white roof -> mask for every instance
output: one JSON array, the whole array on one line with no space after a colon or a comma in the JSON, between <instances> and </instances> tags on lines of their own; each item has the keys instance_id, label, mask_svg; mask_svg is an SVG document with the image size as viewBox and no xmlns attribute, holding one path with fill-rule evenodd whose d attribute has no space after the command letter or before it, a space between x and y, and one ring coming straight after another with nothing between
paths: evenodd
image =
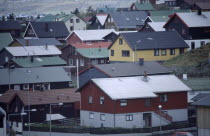
<instances>
[{"instance_id":1,"label":"white roof","mask_svg":"<svg viewBox=\"0 0 210 136\"><path fill-rule=\"evenodd\" d=\"M165 28L162 27L164 26L166 22L148 22L148 23L154 31L165 31Z\"/></svg>"},{"instance_id":2,"label":"white roof","mask_svg":"<svg viewBox=\"0 0 210 136\"><path fill-rule=\"evenodd\" d=\"M119 99L126 99L145 98L149 98L156 97L158 96L154 93L173 92L188 91L192 90L187 86L174 75L155 75L151 76L148 76L148 82L143 81L143 76L131 77L126 77L108 78L92 79L93 82L102 90L112 99L114 100Z\"/></svg>"},{"instance_id":3,"label":"white roof","mask_svg":"<svg viewBox=\"0 0 210 136\"><path fill-rule=\"evenodd\" d=\"M99 21L101 24L101 25L105 25L104 24L108 15L106 14L101 14L103 15L100 14L98 15L96 15L96 17Z\"/></svg>"},{"instance_id":4,"label":"white roof","mask_svg":"<svg viewBox=\"0 0 210 136\"><path fill-rule=\"evenodd\" d=\"M52 45L49 46L49 44L47 47L43 45L44 46L27 46L11 47L6 47L5 49L9 52L14 56L38 56L43 55L41 56L50 55L60 55L61 53L61 52L56 46Z\"/></svg>"},{"instance_id":5,"label":"white roof","mask_svg":"<svg viewBox=\"0 0 210 136\"><path fill-rule=\"evenodd\" d=\"M76 34L77 34L82 41L86 41L99 40L105 40L102 38L113 32L117 34L115 30L113 29L100 29L98 30L78 30L72 31ZM72 33L67 37L68 40L68 38Z\"/></svg>"},{"instance_id":6,"label":"white roof","mask_svg":"<svg viewBox=\"0 0 210 136\"><path fill-rule=\"evenodd\" d=\"M202 12L202 15L198 15L198 13L196 12L191 12L189 13L175 13L190 27L204 27L208 26L209 28L210 24L210 12Z\"/></svg>"}]
</instances>

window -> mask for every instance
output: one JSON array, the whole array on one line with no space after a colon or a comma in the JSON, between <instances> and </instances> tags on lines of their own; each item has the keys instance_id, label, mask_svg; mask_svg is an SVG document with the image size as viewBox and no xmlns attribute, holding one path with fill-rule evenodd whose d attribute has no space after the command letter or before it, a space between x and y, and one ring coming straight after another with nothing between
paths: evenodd
<instances>
[{"instance_id":1,"label":"window","mask_svg":"<svg viewBox=\"0 0 210 136\"><path fill-rule=\"evenodd\" d=\"M80 66L84 66L84 60L82 59L80 59Z\"/></svg>"},{"instance_id":2,"label":"window","mask_svg":"<svg viewBox=\"0 0 210 136\"><path fill-rule=\"evenodd\" d=\"M29 29L28 32L28 34L34 34L33 30L31 29Z\"/></svg>"},{"instance_id":3,"label":"window","mask_svg":"<svg viewBox=\"0 0 210 136\"><path fill-rule=\"evenodd\" d=\"M45 90L50 90L50 83L44 83L43 85L42 83L42 88Z\"/></svg>"},{"instance_id":4,"label":"window","mask_svg":"<svg viewBox=\"0 0 210 136\"><path fill-rule=\"evenodd\" d=\"M29 85L28 84L24 84L23 86L23 90L29 90Z\"/></svg>"},{"instance_id":5,"label":"window","mask_svg":"<svg viewBox=\"0 0 210 136\"><path fill-rule=\"evenodd\" d=\"M132 121L133 119L133 115L126 115L126 121Z\"/></svg>"},{"instance_id":6,"label":"window","mask_svg":"<svg viewBox=\"0 0 210 136\"><path fill-rule=\"evenodd\" d=\"M17 121L16 123L16 127L20 126L19 125Z\"/></svg>"},{"instance_id":7,"label":"window","mask_svg":"<svg viewBox=\"0 0 210 136\"><path fill-rule=\"evenodd\" d=\"M150 25L146 24L146 28L149 28L149 26Z\"/></svg>"},{"instance_id":8,"label":"window","mask_svg":"<svg viewBox=\"0 0 210 136\"><path fill-rule=\"evenodd\" d=\"M100 117L100 119L101 121L105 121L105 114L101 114Z\"/></svg>"},{"instance_id":9,"label":"window","mask_svg":"<svg viewBox=\"0 0 210 136\"><path fill-rule=\"evenodd\" d=\"M20 90L20 85L14 85L14 90Z\"/></svg>"},{"instance_id":10,"label":"window","mask_svg":"<svg viewBox=\"0 0 210 136\"><path fill-rule=\"evenodd\" d=\"M200 44L202 46L206 45L205 44L205 41L201 41Z\"/></svg>"},{"instance_id":11,"label":"window","mask_svg":"<svg viewBox=\"0 0 210 136\"><path fill-rule=\"evenodd\" d=\"M185 35L186 33L186 31L183 27L182 29L182 34Z\"/></svg>"},{"instance_id":12,"label":"window","mask_svg":"<svg viewBox=\"0 0 210 136\"><path fill-rule=\"evenodd\" d=\"M167 95L166 94L162 94L161 96L160 94L160 102L167 102L168 100Z\"/></svg>"},{"instance_id":13,"label":"window","mask_svg":"<svg viewBox=\"0 0 210 136\"><path fill-rule=\"evenodd\" d=\"M88 103L91 104L93 103L93 97L92 96L88 96Z\"/></svg>"},{"instance_id":14,"label":"window","mask_svg":"<svg viewBox=\"0 0 210 136\"><path fill-rule=\"evenodd\" d=\"M114 50L111 50L111 56L114 56Z\"/></svg>"},{"instance_id":15,"label":"window","mask_svg":"<svg viewBox=\"0 0 210 136\"><path fill-rule=\"evenodd\" d=\"M73 19L70 19L70 23L73 23L74 22Z\"/></svg>"},{"instance_id":16,"label":"window","mask_svg":"<svg viewBox=\"0 0 210 136\"><path fill-rule=\"evenodd\" d=\"M94 113L89 113L89 119L94 119Z\"/></svg>"},{"instance_id":17,"label":"window","mask_svg":"<svg viewBox=\"0 0 210 136\"><path fill-rule=\"evenodd\" d=\"M100 97L100 104L104 104L104 97Z\"/></svg>"},{"instance_id":18,"label":"window","mask_svg":"<svg viewBox=\"0 0 210 136\"><path fill-rule=\"evenodd\" d=\"M170 49L170 55L175 55L175 49Z\"/></svg>"},{"instance_id":19,"label":"window","mask_svg":"<svg viewBox=\"0 0 210 136\"><path fill-rule=\"evenodd\" d=\"M161 52L162 57L163 56L167 55L166 49L162 49Z\"/></svg>"},{"instance_id":20,"label":"window","mask_svg":"<svg viewBox=\"0 0 210 136\"><path fill-rule=\"evenodd\" d=\"M91 64L95 65L98 64L98 60L94 60L96 59L92 60L91 59Z\"/></svg>"},{"instance_id":21,"label":"window","mask_svg":"<svg viewBox=\"0 0 210 136\"><path fill-rule=\"evenodd\" d=\"M195 42L191 42L191 49L195 49Z\"/></svg>"},{"instance_id":22,"label":"window","mask_svg":"<svg viewBox=\"0 0 210 136\"><path fill-rule=\"evenodd\" d=\"M105 62L105 60L103 58L101 61L101 64L104 64Z\"/></svg>"},{"instance_id":23,"label":"window","mask_svg":"<svg viewBox=\"0 0 210 136\"><path fill-rule=\"evenodd\" d=\"M76 23L80 23L80 19L76 19Z\"/></svg>"},{"instance_id":24,"label":"window","mask_svg":"<svg viewBox=\"0 0 210 136\"><path fill-rule=\"evenodd\" d=\"M69 59L69 65L72 66L73 66L73 59Z\"/></svg>"},{"instance_id":25,"label":"window","mask_svg":"<svg viewBox=\"0 0 210 136\"><path fill-rule=\"evenodd\" d=\"M159 51L160 50L156 49L154 51L154 56L159 56Z\"/></svg>"},{"instance_id":26,"label":"window","mask_svg":"<svg viewBox=\"0 0 210 136\"><path fill-rule=\"evenodd\" d=\"M179 54L180 54L184 53L184 49L182 48L180 49L179 50Z\"/></svg>"},{"instance_id":27,"label":"window","mask_svg":"<svg viewBox=\"0 0 210 136\"><path fill-rule=\"evenodd\" d=\"M121 38L119 38L119 45L122 45L123 43L123 39Z\"/></svg>"},{"instance_id":28,"label":"window","mask_svg":"<svg viewBox=\"0 0 210 136\"><path fill-rule=\"evenodd\" d=\"M130 55L130 51L126 50L122 50L122 56L125 57L129 57Z\"/></svg>"},{"instance_id":29,"label":"window","mask_svg":"<svg viewBox=\"0 0 210 136\"><path fill-rule=\"evenodd\" d=\"M127 100L120 100L120 106L127 106Z\"/></svg>"},{"instance_id":30,"label":"window","mask_svg":"<svg viewBox=\"0 0 210 136\"><path fill-rule=\"evenodd\" d=\"M145 102L144 104L147 108L147 106L151 106L151 99L145 99L144 103Z\"/></svg>"},{"instance_id":31,"label":"window","mask_svg":"<svg viewBox=\"0 0 210 136\"><path fill-rule=\"evenodd\" d=\"M74 30L74 26L70 26L70 31L73 31Z\"/></svg>"},{"instance_id":32,"label":"window","mask_svg":"<svg viewBox=\"0 0 210 136\"><path fill-rule=\"evenodd\" d=\"M9 58L7 57L5 57L5 62L8 62Z\"/></svg>"}]
</instances>

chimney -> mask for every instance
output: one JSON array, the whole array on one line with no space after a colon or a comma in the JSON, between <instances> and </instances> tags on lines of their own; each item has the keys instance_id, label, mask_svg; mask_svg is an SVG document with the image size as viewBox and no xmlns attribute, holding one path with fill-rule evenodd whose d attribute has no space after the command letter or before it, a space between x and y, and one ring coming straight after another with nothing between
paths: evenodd
<instances>
[{"instance_id":1,"label":"chimney","mask_svg":"<svg viewBox=\"0 0 210 136\"><path fill-rule=\"evenodd\" d=\"M187 80L188 78L187 79L187 74L183 74L183 80Z\"/></svg>"},{"instance_id":2,"label":"chimney","mask_svg":"<svg viewBox=\"0 0 210 136\"><path fill-rule=\"evenodd\" d=\"M144 58L139 58L139 65L144 65Z\"/></svg>"},{"instance_id":3,"label":"chimney","mask_svg":"<svg viewBox=\"0 0 210 136\"><path fill-rule=\"evenodd\" d=\"M45 32L48 32L48 23L45 23Z\"/></svg>"},{"instance_id":4,"label":"chimney","mask_svg":"<svg viewBox=\"0 0 210 136\"><path fill-rule=\"evenodd\" d=\"M26 46L30 46L28 45L30 44L28 39L24 42L26 42Z\"/></svg>"},{"instance_id":5,"label":"chimney","mask_svg":"<svg viewBox=\"0 0 210 136\"><path fill-rule=\"evenodd\" d=\"M144 71L144 75L142 80L146 82L148 82L148 78L147 73L148 72Z\"/></svg>"},{"instance_id":6,"label":"chimney","mask_svg":"<svg viewBox=\"0 0 210 136\"><path fill-rule=\"evenodd\" d=\"M101 51L101 46L99 46L99 51Z\"/></svg>"},{"instance_id":7,"label":"chimney","mask_svg":"<svg viewBox=\"0 0 210 136\"><path fill-rule=\"evenodd\" d=\"M34 56L31 56L30 60L33 64L34 60Z\"/></svg>"},{"instance_id":8,"label":"chimney","mask_svg":"<svg viewBox=\"0 0 210 136\"><path fill-rule=\"evenodd\" d=\"M198 9L198 15L201 15L202 13L201 9Z\"/></svg>"},{"instance_id":9,"label":"chimney","mask_svg":"<svg viewBox=\"0 0 210 136\"><path fill-rule=\"evenodd\" d=\"M45 48L47 49L45 50L48 50L48 46L47 43Z\"/></svg>"}]
</instances>

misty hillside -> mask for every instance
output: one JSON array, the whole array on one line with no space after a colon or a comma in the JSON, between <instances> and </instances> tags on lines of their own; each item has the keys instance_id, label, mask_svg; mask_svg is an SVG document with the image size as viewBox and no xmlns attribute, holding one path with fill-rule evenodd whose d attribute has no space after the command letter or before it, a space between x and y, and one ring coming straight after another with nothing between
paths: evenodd
<instances>
[{"instance_id":1,"label":"misty hillside","mask_svg":"<svg viewBox=\"0 0 210 136\"><path fill-rule=\"evenodd\" d=\"M70 11L73 11L76 7L83 11L84 11L88 8L86 7L92 6L95 10L97 6L98 7L102 7L106 5L113 7L113 6L120 7L128 7L132 4L131 3L137 1L135 0L0 0L0 15L7 15L10 13L15 13L16 15L21 14L25 14L36 15L42 13L53 13L51 14L59 13L62 11L68 13L70 13Z\"/></svg>"}]
</instances>

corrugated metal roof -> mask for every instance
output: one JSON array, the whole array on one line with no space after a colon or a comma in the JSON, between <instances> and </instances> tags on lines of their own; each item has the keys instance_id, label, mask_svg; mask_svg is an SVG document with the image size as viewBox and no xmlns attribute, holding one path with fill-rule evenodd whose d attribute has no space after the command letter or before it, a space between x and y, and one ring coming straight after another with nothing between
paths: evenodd
<instances>
[{"instance_id":1,"label":"corrugated metal roof","mask_svg":"<svg viewBox=\"0 0 210 136\"><path fill-rule=\"evenodd\" d=\"M13 39L10 33L0 33L0 51L5 47L7 47L13 40Z\"/></svg>"},{"instance_id":2,"label":"corrugated metal roof","mask_svg":"<svg viewBox=\"0 0 210 136\"><path fill-rule=\"evenodd\" d=\"M29 46L43 46L44 45L45 47L46 43L48 45L54 45L59 46L63 44L61 43L56 39L54 38L39 38L37 39L15 39L24 46L28 46L26 45L26 41L29 41Z\"/></svg>"},{"instance_id":3,"label":"corrugated metal roof","mask_svg":"<svg viewBox=\"0 0 210 136\"><path fill-rule=\"evenodd\" d=\"M196 96L191 99L193 101L197 101L204 98L208 96L210 96L210 92L208 93L200 93L196 95Z\"/></svg>"},{"instance_id":4,"label":"corrugated metal roof","mask_svg":"<svg viewBox=\"0 0 210 136\"><path fill-rule=\"evenodd\" d=\"M80 94L75 92L76 89L74 88L68 88L64 89L59 89L43 91L22 91L9 90L6 92L1 96L0 97L0 103L4 103L8 104L13 100L15 96L18 96L21 100L25 106L28 105L39 105L57 103L62 103L79 102L80 100ZM29 98L31 99L28 99Z\"/></svg>"},{"instance_id":5,"label":"corrugated metal roof","mask_svg":"<svg viewBox=\"0 0 210 136\"><path fill-rule=\"evenodd\" d=\"M158 49L162 49L179 48L187 48L189 47L181 36L175 31L162 31L160 32L143 32L125 33L121 33L121 35L131 47L134 51L135 49L139 50L143 50Z\"/></svg>"},{"instance_id":6,"label":"corrugated metal roof","mask_svg":"<svg viewBox=\"0 0 210 136\"><path fill-rule=\"evenodd\" d=\"M197 101L192 104L192 105L199 106L205 106L210 107L210 96L206 96L208 97L204 97L204 98Z\"/></svg>"},{"instance_id":7,"label":"corrugated metal roof","mask_svg":"<svg viewBox=\"0 0 210 136\"><path fill-rule=\"evenodd\" d=\"M186 80L182 80L183 82L193 90L195 91L210 90L210 78L189 78Z\"/></svg>"},{"instance_id":8,"label":"corrugated metal roof","mask_svg":"<svg viewBox=\"0 0 210 136\"><path fill-rule=\"evenodd\" d=\"M151 20L154 22L167 22L169 19L169 17L167 16L150 16Z\"/></svg>"},{"instance_id":9,"label":"corrugated metal roof","mask_svg":"<svg viewBox=\"0 0 210 136\"><path fill-rule=\"evenodd\" d=\"M125 12L114 12L110 13L111 17L112 17L115 24L118 29L134 28L137 28L137 25L143 25L144 22L147 17L147 12L145 11L127 11Z\"/></svg>"},{"instance_id":10,"label":"corrugated metal roof","mask_svg":"<svg viewBox=\"0 0 210 136\"><path fill-rule=\"evenodd\" d=\"M145 98L149 98L156 97L158 96L154 93L173 92L189 91L192 90L188 87L175 76L173 75L155 75L151 76L147 76L148 82L143 81L143 76L131 77L104 78L96 79L92 79L93 82L113 100L118 99L126 99Z\"/></svg>"},{"instance_id":11,"label":"corrugated metal roof","mask_svg":"<svg viewBox=\"0 0 210 136\"><path fill-rule=\"evenodd\" d=\"M150 11L155 10L155 9L151 3L149 2L139 3L141 2L138 2L134 3L134 4L137 9L137 10L141 10L144 11L145 10Z\"/></svg>"},{"instance_id":12,"label":"corrugated metal roof","mask_svg":"<svg viewBox=\"0 0 210 136\"><path fill-rule=\"evenodd\" d=\"M107 48L80 48L75 50L77 50L77 52L78 52L83 56L89 58L108 58L109 56L109 52Z\"/></svg>"},{"instance_id":13,"label":"corrugated metal roof","mask_svg":"<svg viewBox=\"0 0 210 136\"><path fill-rule=\"evenodd\" d=\"M113 32L115 33L117 32L113 29L102 29L98 30L78 30L72 31L77 35L78 35L79 38L83 41L87 41L100 40L104 40L103 38L107 35Z\"/></svg>"},{"instance_id":14,"label":"corrugated metal roof","mask_svg":"<svg viewBox=\"0 0 210 136\"><path fill-rule=\"evenodd\" d=\"M36 21L38 22L44 22L55 21L56 15L49 14L47 15L46 16L41 18Z\"/></svg>"},{"instance_id":15,"label":"corrugated metal roof","mask_svg":"<svg viewBox=\"0 0 210 136\"><path fill-rule=\"evenodd\" d=\"M197 12L193 12L191 13L177 13L177 14L188 26L189 27L210 27L210 22L209 24L210 20L210 12L202 12L202 15L198 15L198 13Z\"/></svg>"},{"instance_id":16,"label":"corrugated metal roof","mask_svg":"<svg viewBox=\"0 0 210 136\"><path fill-rule=\"evenodd\" d=\"M175 13L185 13L190 12L192 11L188 9L186 10L160 10L150 11L150 15L153 16L166 16L173 15Z\"/></svg>"},{"instance_id":17,"label":"corrugated metal roof","mask_svg":"<svg viewBox=\"0 0 210 136\"><path fill-rule=\"evenodd\" d=\"M153 30L158 31L165 31L165 28L162 27L164 26L166 22L148 22L148 23L151 27Z\"/></svg>"},{"instance_id":18,"label":"corrugated metal roof","mask_svg":"<svg viewBox=\"0 0 210 136\"><path fill-rule=\"evenodd\" d=\"M61 52L56 46L52 45L48 46L26 46L10 47L9 47L4 48L14 56L40 56L55 55L60 55L61 53Z\"/></svg>"},{"instance_id":19,"label":"corrugated metal roof","mask_svg":"<svg viewBox=\"0 0 210 136\"><path fill-rule=\"evenodd\" d=\"M54 56L50 57L34 57L33 62L31 62L31 58L27 57L28 58L19 58L15 59L15 58L11 60L13 61L18 65L22 67L26 67L24 68L30 67L34 67L49 66L59 66L66 65L66 62L58 56Z\"/></svg>"},{"instance_id":20,"label":"corrugated metal roof","mask_svg":"<svg viewBox=\"0 0 210 136\"><path fill-rule=\"evenodd\" d=\"M148 75L164 74L168 74L172 72L171 71L165 67L161 65L157 62L154 62L150 61L148 62L144 62L143 66L142 64L141 66L138 62L120 63L106 64L94 65L94 66L108 74L113 77L117 77L136 76L144 75L145 70L146 71ZM114 72L113 70L114 67Z\"/></svg>"},{"instance_id":21,"label":"corrugated metal roof","mask_svg":"<svg viewBox=\"0 0 210 136\"><path fill-rule=\"evenodd\" d=\"M94 42L92 43L71 43L73 44L70 44L76 48L100 48L98 47L104 48L108 48L111 44L111 42Z\"/></svg>"},{"instance_id":22,"label":"corrugated metal roof","mask_svg":"<svg viewBox=\"0 0 210 136\"><path fill-rule=\"evenodd\" d=\"M59 66L55 67L44 67L26 68L19 68L11 69L9 73L9 69L0 69L0 85L8 85L10 81L11 84L20 84L33 83L56 82L66 82L71 81L71 75L68 75L68 74L64 69L65 66ZM29 75L27 71L31 71ZM10 76L10 80L9 82L9 78Z\"/></svg>"},{"instance_id":23,"label":"corrugated metal roof","mask_svg":"<svg viewBox=\"0 0 210 136\"><path fill-rule=\"evenodd\" d=\"M0 29L3 30L20 30L21 28L21 26L18 21L0 21Z\"/></svg>"}]
</instances>

